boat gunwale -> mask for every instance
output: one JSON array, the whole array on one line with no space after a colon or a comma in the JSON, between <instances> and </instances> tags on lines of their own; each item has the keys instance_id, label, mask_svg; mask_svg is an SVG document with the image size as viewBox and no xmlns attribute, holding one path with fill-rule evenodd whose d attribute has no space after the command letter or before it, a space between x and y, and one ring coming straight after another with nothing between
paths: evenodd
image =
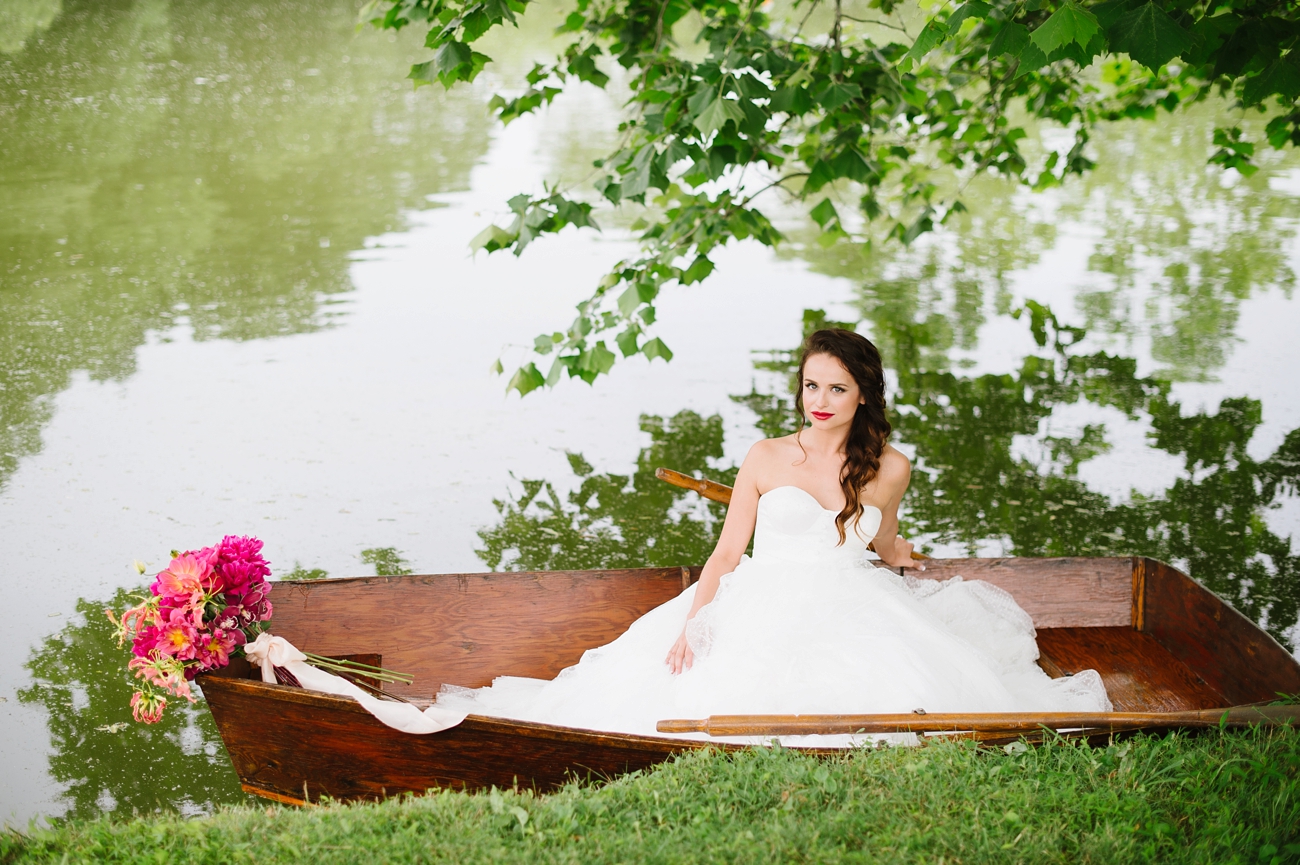
<instances>
[{"instance_id":1,"label":"boat gunwale","mask_svg":"<svg viewBox=\"0 0 1300 865\"><path fill-rule=\"evenodd\" d=\"M607 744L625 748L630 745L661 753L666 746L696 748L719 747L729 750L749 747L743 744L715 742L708 740L638 734L627 734L481 715L469 714L457 727L512 733L535 739L580 743L598 746ZM383 723L354 699L306 688L234 677L205 674L198 677L199 686L205 689L213 682L220 682L216 689L227 688L241 690L261 698L331 709L358 715L377 724ZM406 735L434 740L439 736L439 732L424 734L412 733ZM837 752L843 749L823 748L802 748L814 752Z\"/></svg>"}]
</instances>

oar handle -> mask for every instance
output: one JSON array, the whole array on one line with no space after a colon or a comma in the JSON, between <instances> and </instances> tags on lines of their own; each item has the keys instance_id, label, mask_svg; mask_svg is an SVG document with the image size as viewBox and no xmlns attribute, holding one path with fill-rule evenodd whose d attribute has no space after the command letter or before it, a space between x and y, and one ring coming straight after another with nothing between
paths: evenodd
<instances>
[{"instance_id":1,"label":"oar handle","mask_svg":"<svg viewBox=\"0 0 1300 865\"><path fill-rule=\"evenodd\" d=\"M704 732L712 736L765 736L869 733L1008 732L1031 731L1044 727L1052 729L1145 729L1178 727L1193 728L1300 725L1300 706L1240 706L1229 708L1161 713L1125 712L1091 713L926 713L848 715L714 715L704 719L674 719L657 722L657 731L668 733Z\"/></svg>"},{"instance_id":2,"label":"oar handle","mask_svg":"<svg viewBox=\"0 0 1300 865\"><path fill-rule=\"evenodd\" d=\"M731 487L705 479L699 479L663 467L656 469L656 477L670 484L696 492L707 499L729 505L733 491ZM916 561L928 560L930 556L914 551L911 555L912 559ZM875 553L874 544L868 544L868 549Z\"/></svg>"},{"instance_id":3,"label":"oar handle","mask_svg":"<svg viewBox=\"0 0 1300 865\"><path fill-rule=\"evenodd\" d=\"M665 468L658 468L655 473L657 478L675 486L694 491L707 499L729 505L733 491L731 487L709 480L696 478Z\"/></svg>"}]
</instances>

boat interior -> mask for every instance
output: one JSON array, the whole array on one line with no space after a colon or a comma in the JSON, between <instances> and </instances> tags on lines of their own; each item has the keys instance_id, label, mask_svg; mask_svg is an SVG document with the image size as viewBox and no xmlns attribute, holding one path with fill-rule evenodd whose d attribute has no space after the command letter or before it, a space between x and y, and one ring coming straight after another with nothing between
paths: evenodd
<instances>
[{"instance_id":1,"label":"boat interior","mask_svg":"<svg viewBox=\"0 0 1300 865\"><path fill-rule=\"evenodd\" d=\"M549 678L578 661L583 652L613 640L641 615L678 594L699 576L700 568L651 568L619 570L372 577L277 583L272 630L305 651L374 663L415 676L411 685L384 685L391 693L423 704L445 683L478 688L503 675ZM1032 617L1038 633L1041 667L1054 678L1093 668L1102 675L1116 711L1172 711L1215 708L1273 700L1278 692L1300 693L1300 664L1275 640L1206 589L1172 567L1143 557L928 559L926 571L907 570L909 577L983 579L1009 592Z\"/></svg>"}]
</instances>

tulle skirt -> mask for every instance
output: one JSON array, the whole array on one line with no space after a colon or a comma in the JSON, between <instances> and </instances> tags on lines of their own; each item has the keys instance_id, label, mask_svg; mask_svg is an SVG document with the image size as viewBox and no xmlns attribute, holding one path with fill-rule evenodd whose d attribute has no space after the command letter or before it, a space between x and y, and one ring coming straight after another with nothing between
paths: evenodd
<instances>
[{"instance_id":1,"label":"tulle skirt","mask_svg":"<svg viewBox=\"0 0 1300 865\"><path fill-rule=\"evenodd\" d=\"M865 564L830 564L744 557L734 573L724 576L714 600L699 612L686 631L696 659L691 669L677 676L670 673L664 657L681 632L695 595L695 586L640 618L616 641L589 651L552 681L503 676L480 690L444 686L437 705L484 715L622 733L657 735L656 722L671 718L702 718L714 714L775 714L1044 711L1110 711L1110 704L1098 673L1090 671L1052 680L1035 664L1038 653L1032 621L1007 593L983 581L911 579ZM782 738L787 745L845 746L882 737L813 736Z\"/></svg>"}]
</instances>

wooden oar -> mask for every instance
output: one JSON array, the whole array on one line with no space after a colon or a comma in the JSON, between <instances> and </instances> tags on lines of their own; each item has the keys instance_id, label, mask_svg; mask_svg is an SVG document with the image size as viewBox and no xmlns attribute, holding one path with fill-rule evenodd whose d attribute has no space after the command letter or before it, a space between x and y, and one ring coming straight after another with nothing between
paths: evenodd
<instances>
[{"instance_id":1,"label":"wooden oar","mask_svg":"<svg viewBox=\"0 0 1300 865\"><path fill-rule=\"evenodd\" d=\"M709 480L695 478L663 467L656 469L656 477L670 484L696 492L707 499L729 505L733 491L731 487ZM914 551L911 555L913 560L919 561L928 560L929 556ZM868 544L868 549L875 553L874 544Z\"/></svg>"},{"instance_id":2,"label":"wooden oar","mask_svg":"<svg viewBox=\"0 0 1300 865\"><path fill-rule=\"evenodd\" d=\"M818 735L864 733L1009 732L1032 731L1040 728L1113 730L1130 729L1196 728L1300 725L1300 705L1245 707L1161 713L1125 712L1097 713L966 713L835 715L714 715L700 720L662 720L657 723L658 732L673 733L703 732L713 736L755 736Z\"/></svg>"},{"instance_id":3,"label":"wooden oar","mask_svg":"<svg viewBox=\"0 0 1300 865\"><path fill-rule=\"evenodd\" d=\"M729 505L732 493L732 488L728 486L708 480L699 479L665 468L657 468L655 477L670 484L696 492L707 499Z\"/></svg>"}]
</instances>

